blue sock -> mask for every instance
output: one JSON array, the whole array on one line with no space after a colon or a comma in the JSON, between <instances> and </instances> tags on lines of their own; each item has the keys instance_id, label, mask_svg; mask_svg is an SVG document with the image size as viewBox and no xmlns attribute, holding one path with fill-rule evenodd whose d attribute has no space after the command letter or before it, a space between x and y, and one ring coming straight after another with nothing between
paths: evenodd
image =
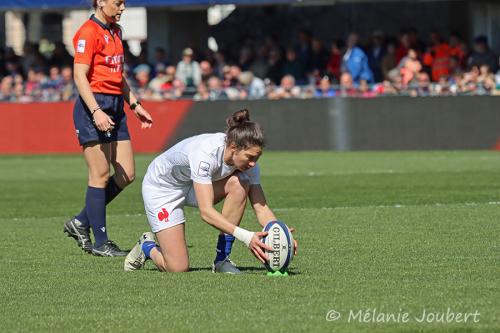
<instances>
[{"instance_id":1,"label":"blue sock","mask_svg":"<svg viewBox=\"0 0 500 333\"><path fill-rule=\"evenodd\" d=\"M101 246L108 238L106 231L106 214L105 193L105 189L88 186L87 190L86 199L86 214L90 222L95 239L95 243L94 246L97 247Z\"/></svg>"},{"instance_id":2,"label":"blue sock","mask_svg":"<svg viewBox=\"0 0 500 333\"><path fill-rule=\"evenodd\" d=\"M105 191L105 199L106 197L105 203L106 205L112 201L122 190L116 183L114 179L114 177L110 177L106 186ZM79 221L88 226L90 223L86 212L86 208L85 206L82 210L76 217Z\"/></svg>"},{"instance_id":3,"label":"blue sock","mask_svg":"<svg viewBox=\"0 0 500 333\"><path fill-rule=\"evenodd\" d=\"M152 250L152 249L156 247L156 243L152 241L147 241L142 244L142 250L145 254L146 258L150 259L150 254Z\"/></svg>"},{"instance_id":4,"label":"blue sock","mask_svg":"<svg viewBox=\"0 0 500 333\"><path fill-rule=\"evenodd\" d=\"M233 243L235 239L235 237L231 235L225 234L219 234L216 250L216 257L214 263L221 261L227 258L231 253Z\"/></svg>"}]
</instances>

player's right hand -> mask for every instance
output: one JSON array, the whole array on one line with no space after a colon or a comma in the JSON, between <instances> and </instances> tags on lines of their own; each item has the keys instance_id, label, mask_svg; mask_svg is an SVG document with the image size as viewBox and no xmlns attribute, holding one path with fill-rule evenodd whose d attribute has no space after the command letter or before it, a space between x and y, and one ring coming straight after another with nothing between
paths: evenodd
<instances>
[{"instance_id":1,"label":"player's right hand","mask_svg":"<svg viewBox=\"0 0 500 333\"><path fill-rule=\"evenodd\" d=\"M115 123L114 122L105 112L101 110L97 110L96 112L95 110L93 117L94 123L98 130L105 132L111 131L114 127Z\"/></svg>"},{"instance_id":2,"label":"player's right hand","mask_svg":"<svg viewBox=\"0 0 500 333\"><path fill-rule=\"evenodd\" d=\"M265 232L255 232L248 246L253 255L260 261L263 263L270 260L265 252L266 251L272 251L271 247L261 242L261 238L265 237L269 233Z\"/></svg>"}]
</instances>

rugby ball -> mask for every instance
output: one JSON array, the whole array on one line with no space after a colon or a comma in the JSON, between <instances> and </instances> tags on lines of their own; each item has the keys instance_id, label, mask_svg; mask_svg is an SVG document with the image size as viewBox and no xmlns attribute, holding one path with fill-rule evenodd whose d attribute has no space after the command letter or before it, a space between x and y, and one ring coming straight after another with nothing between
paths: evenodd
<instances>
[{"instance_id":1,"label":"rugby ball","mask_svg":"<svg viewBox=\"0 0 500 333\"><path fill-rule=\"evenodd\" d=\"M293 237L288 227L282 221L271 221L264 227L263 231L268 233L268 235L262 239L262 242L274 249L271 251L265 251L269 258L269 261L264 264L268 271L273 272L279 271L284 273L287 269L292 260L294 251L294 244Z\"/></svg>"}]
</instances>

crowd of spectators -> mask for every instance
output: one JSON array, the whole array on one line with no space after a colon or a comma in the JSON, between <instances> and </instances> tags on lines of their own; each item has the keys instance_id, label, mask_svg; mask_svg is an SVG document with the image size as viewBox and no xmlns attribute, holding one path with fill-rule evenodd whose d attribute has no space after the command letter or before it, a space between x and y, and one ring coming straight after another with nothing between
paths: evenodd
<instances>
[{"instance_id":1,"label":"crowd of spectators","mask_svg":"<svg viewBox=\"0 0 500 333\"><path fill-rule=\"evenodd\" d=\"M164 48L157 48L153 56L154 62L148 62L147 46L143 43L143 51L136 57L125 47L125 68L129 83L141 99L154 101L190 98L195 100L313 98L341 96L356 97L368 97L399 95L415 96L470 95L500 95L499 57L490 49L486 36L477 36L470 47L461 38L459 34L453 32L445 38L435 31L431 33L426 43L421 40L414 28L400 33L399 38L387 38L382 31L376 31L361 43L357 34L352 32L345 40L334 40L327 45L307 31L299 31L296 45L281 46L269 36L261 42L246 41L236 53L204 51L196 52L190 48L184 49L179 62L171 63ZM37 45L28 43L24 48L22 57L9 48L0 51L0 101L22 102L39 101L62 101L74 99L77 94L72 78L72 58L62 43L56 43L50 53L42 55Z\"/></svg>"}]
</instances>

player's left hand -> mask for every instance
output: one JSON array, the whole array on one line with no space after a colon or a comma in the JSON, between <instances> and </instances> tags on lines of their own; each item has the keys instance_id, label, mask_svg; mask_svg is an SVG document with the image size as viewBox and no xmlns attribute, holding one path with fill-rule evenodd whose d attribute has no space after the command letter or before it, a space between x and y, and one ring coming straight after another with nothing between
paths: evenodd
<instances>
[{"instance_id":1,"label":"player's left hand","mask_svg":"<svg viewBox=\"0 0 500 333\"><path fill-rule=\"evenodd\" d=\"M142 106L143 105L139 105L135 108L134 112L138 119L140 120L142 129L151 128L152 124L153 124L153 120L151 116Z\"/></svg>"},{"instance_id":2,"label":"player's left hand","mask_svg":"<svg viewBox=\"0 0 500 333\"><path fill-rule=\"evenodd\" d=\"M298 243L296 239L294 237L294 255L297 255ZM295 228L291 227L289 229L292 234L295 230Z\"/></svg>"}]
</instances>

